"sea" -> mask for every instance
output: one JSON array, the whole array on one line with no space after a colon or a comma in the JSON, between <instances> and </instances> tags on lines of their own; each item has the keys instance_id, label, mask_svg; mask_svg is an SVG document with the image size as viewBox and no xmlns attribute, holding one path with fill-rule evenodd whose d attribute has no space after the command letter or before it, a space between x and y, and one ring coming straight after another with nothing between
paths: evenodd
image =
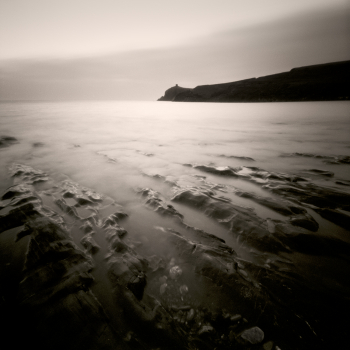
<instances>
[{"instance_id":1,"label":"sea","mask_svg":"<svg viewBox=\"0 0 350 350\"><path fill-rule=\"evenodd\" d=\"M13 136L18 142L0 149L0 193L13 184L8 172L11 165L15 163L27 165L44 172L57 182L67 179L111 198L128 214L128 220L123 224L130 238L141 243L138 252L144 256L162 254L162 246L157 239L160 227L171 227L184 232L183 227L147 208L138 191L147 187L157 192L164 201L173 205L184 217L184 223L220 237L235 250L240 258L255 262L256 257L249 247L242 246L236 237L224 227L195 208L170 201L174 194L174 183L183 188L211 184L214 191L222 186L230 186L236 190L231 192L218 191L219 195L238 205L249 208L262 218L283 219L282 215L253 201L235 195L234 191L245 191L263 197L277 197L258 183L202 172L192 166L199 165L237 168L254 167L271 172L308 177L314 184L350 194L350 165L323 161L350 155L350 101L324 102L263 103L190 103L135 101L70 101L66 102L0 102L0 136ZM348 274L350 267L348 261L341 263L331 258L304 255L296 252L294 257L288 256L297 271L316 285L337 290L348 287ZM307 210L321 226L316 234L339 239L350 244L350 232L326 220L312 210ZM94 291L98 295L103 295L106 281L102 276ZM333 174L329 176L321 176L309 169L315 169ZM96 258L103 262L106 251L104 247ZM98 268L94 278L99 281Z\"/></svg>"}]
</instances>

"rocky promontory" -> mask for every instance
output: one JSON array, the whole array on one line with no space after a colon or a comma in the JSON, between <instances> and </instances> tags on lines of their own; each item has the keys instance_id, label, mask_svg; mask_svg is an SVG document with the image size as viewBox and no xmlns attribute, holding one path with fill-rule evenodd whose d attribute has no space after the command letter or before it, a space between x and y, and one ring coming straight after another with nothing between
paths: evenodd
<instances>
[{"instance_id":1,"label":"rocky promontory","mask_svg":"<svg viewBox=\"0 0 350 350\"><path fill-rule=\"evenodd\" d=\"M179 94L183 92L187 92L193 89L188 88L184 88L177 85L179 84L177 84L173 87L172 87L165 91L165 95L158 99L158 101L173 101L175 97Z\"/></svg>"},{"instance_id":2,"label":"rocky promontory","mask_svg":"<svg viewBox=\"0 0 350 350\"><path fill-rule=\"evenodd\" d=\"M226 83L209 85L204 85L198 86L192 89L188 88L182 88L177 85L167 90L163 96L157 101L199 102L282 102L305 101L322 101L349 100L350 96L350 61L337 62L294 68L290 71L261 77Z\"/></svg>"}]
</instances>

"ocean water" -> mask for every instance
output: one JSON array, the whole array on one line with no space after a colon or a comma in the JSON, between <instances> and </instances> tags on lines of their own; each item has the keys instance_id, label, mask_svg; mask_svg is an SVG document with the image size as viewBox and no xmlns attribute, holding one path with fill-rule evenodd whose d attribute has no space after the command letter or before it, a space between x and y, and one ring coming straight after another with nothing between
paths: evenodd
<instances>
[{"instance_id":1,"label":"ocean water","mask_svg":"<svg viewBox=\"0 0 350 350\"><path fill-rule=\"evenodd\" d=\"M16 137L20 143L0 149L0 192L11 184L7 169L15 162L28 165L46 172L52 177L68 176L71 180L111 197L128 210L140 206L140 197L134 192L139 188L148 187L160 192L166 200L170 200L173 188L153 176L160 175L183 186L196 185L203 175L211 183L228 185L263 196L273 196L256 184L238 179L221 177L202 173L183 164L239 167L252 166L279 173L300 174L309 169L318 169L335 173L333 178L316 176L311 180L315 183L348 192L350 187L336 183L350 180L349 164L326 164L322 158L308 157L285 157L293 153L306 153L318 156L350 156L350 102L259 103L238 104L146 102L89 101L85 102L60 102L0 103L0 136L5 135ZM216 226L202 214L183 206L180 211L185 212L186 222L215 230ZM248 200L233 196L231 200L241 205L251 207L262 217L280 218L279 215ZM219 234L230 241L232 237L219 228Z\"/></svg>"},{"instance_id":2,"label":"ocean water","mask_svg":"<svg viewBox=\"0 0 350 350\"><path fill-rule=\"evenodd\" d=\"M170 183L177 183L179 187L206 186L215 189L221 186L250 192L263 197L279 198L258 184L238 178L226 177L202 172L187 165L204 165L235 168L256 167L272 172L308 177L311 182L324 187L350 193L350 165L326 163L327 157L350 156L350 102L256 103L234 103L230 104L198 103L91 101L87 102L12 102L0 103L0 136L14 136L19 142L0 149L0 194L13 183L7 170L14 163L24 164L43 171L56 181L68 179L110 197L123 207L129 218L124 224L130 239L141 242L138 251L142 256L163 255L165 247L159 240L159 229L169 226L185 234L183 227L145 207L137 189L150 188L160 193L163 199L184 215L184 222L224 239L242 258L256 263L256 256L249 247L241 245L236 236L200 211L182 204L170 202L175 190ZM292 261L297 272L305 276L315 285L338 290L348 286L347 278L350 268L346 261L339 262L331 258L295 254L283 257ZM94 272L96 283L93 290L110 309L115 310L110 295L106 293L108 282L102 266L107 249L107 244L102 237L96 239L102 248L95 258L98 263ZM242 198L229 191L218 191L219 195L241 206L251 208L260 218L286 220L283 216L248 199ZM311 209L307 210L320 225L317 234L339 239L350 244L350 236L348 231L324 219ZM332 177L310 173L310 168L335 173ZM78 245L80 237L73 237ZM0 246L7 240L2 238Z\"/></svg>"}]
</instances>

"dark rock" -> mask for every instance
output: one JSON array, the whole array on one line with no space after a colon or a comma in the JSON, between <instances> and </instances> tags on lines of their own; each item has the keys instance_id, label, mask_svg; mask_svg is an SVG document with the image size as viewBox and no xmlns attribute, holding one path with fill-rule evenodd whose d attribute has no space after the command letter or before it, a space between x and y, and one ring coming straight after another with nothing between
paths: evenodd
<instances>
[{"instance_id":1,"label":"dark rock","mask_svg":"<svg viewBox=\"0 0 350 350\"><path fill-rule=\"evenodd\" d=\"M311 183L307 183L303 186L295 184L291 185L281 184L268 184L262 187L267 189L278 195L285 197L290 200L313 205L319 208L327 208L332 209L339 208L345 210L350 210L350 194L343 192L334 190L329 188L318 186Z\"/></svg>"},{"instance_id":2,"label":"dark rock","mask_svg":"<svg viewBox=\"0 0 350 350\"><path fill-rule=\"evenodd\" d=\"M264 332L258 327L252 327L252 328L245 330L241 335L242 338L252 344L257 344L263 341L264 337Z\"/></svg>"},{"instance_id":3,"label":"dark rock","mask_svg":"<svg viewBox=\"0 0 350 350\"><path fill-rule=\"evenodd\" d=\"M79 228L82 230L86 233L91 233L93 232L93 228L92 224L88 221L85 221L83 225Z\"/></svg>"},{"instance_id":4,"label":"dark rock","mask_svg":"<svg viewBox=\"0 0 350 350\"><path fill-rule=\"evenodd\" d=\"M15 182L25 184L34 184L36 183L48 181L48 177L47 174L40 170L36 170L29 166L24 165L20 164L13 164L10 169L10 173L13 178L15 178Z\"/></svg>"},{"instance_id":5,"label":"dark rock","mask_svg":"<svg viewBox=\"0 0 350 350\"><path fill-rule=\"evenodd\" d=\"M160 194L158 192L151 190L153 189L145 188L147 189L142 189L137 192L142 195L142 196L147 198L145 203L148 207L153 209L156 212L162 215L169 216L170 216L178 220L182 221L183 217L183 215L178 212L172 205L167 204L160 198Z\"/></svg>"},{"instance_id":6,"label":"dark rock","mask_svg":"<svg viewBox=\"0 0 350 350\"><path fill-rule=\"evenodd\" d=\"M0 136L0 148L5 147L7 147L17 143L19 143L17 139L15 137L9 136Z\"/></svg>"},{"instance_id":7,"label":"dark rock","mask_svg":"<svg viewBox=\"0 0 350 350\"><path fill-rule=\"evenodd\" d=\"M230 156L225 155L221 154L223 155L218 155L218 157L228 158L232 158L241 160L246 161L255 161L254 159L250 157L240 156L234 156L230 155Z\"/></svg>"},{"instance_id":8,"label":"dark rock","mask_svg":"<svg viewBox=\"0 0 350 350\"><path fill-rule=\"evenodd\" d=\"M55 203L63 212L68 214L74 217L79 219L80 218L75 207L73 206L69 206L65 201L63 198L58 198L60 199L55 200Z\"/></svg>"},{"instance_id":9,"label":"dark rock","mask_svg":"<svg viewBox=\"0 0 350 350\"><path fill-rule=\"evenodd\" d=\"M15 208L9 211L9 213L4 215L0 215L0 233L9 229L23 225L29 220L34 219L41 216L41 215L32 203L28 203L21 206Z\"/></svg>"},{"instance_id":10,"label":"dark rock","mask_svg":"<svg viewBox=\"0 0 350 350\"><path fill-rule=\"evenodd\" d=\"M95 254L100 248L92 237L92 235L91 234L87 234L81 239L81 243L87 251L87 252L91 254Z\"/></svg>"},{"instance_id":11,"label":"dark rock","mask_svg":"<svg viewBox=\"0 0 350 350\"><path fill-rule=\"evenodd\" d=\"M290 203L284 203L280 201L271 198L261 197L251 193L239 191L235 193L235 194L243 198L246 198L252 200L257 203L283 215L289 216L291 215L304 213L307 211L306 210L300 207L298 207Z\"/></svg>"},{"instance_id":12,"label":"dark rock","mask_svg":"<svg viewBox=\"0 0 350 350\"><path fill-rule=\"evenodd\" d=\"M110 215L105 219L103 221L103 227L106 228L110 226L114 226L119 227L118 222L123 219L129 216L125 213L121 211L117 211L116 213Z\"/></svg>"},{"instance_id":13,"label":"dark rock","mask_svg":"<svg viewBox=\"0 0 350 350\"><path fill-rule=\"evenodd\" d=\"M320 155L308 153L302 153L297 152L288 154L283 154L280 156L287 157L303 157L310 158L323 159L321 160L325 163L332 164L350 164L350 157L348 156L340 156L342 155L336 156L332 156Z\"/></svg>"},{"instance_id":14,"label":"dark rock","mask_svg":"<svg viewBox=\"0 0 350 350\"><path fill-rule=\"evenodd\" d=\"M316 220L314 220L312 216L306 213L292 217L290 220L290 221L292 225L301 227L311 231L316 232L318 231L319 225Z\"/></svg>"},{"instance_id":15,"label":"dark rock","mask_svg":"<svg viewBox=\"0 0 350 350\"><path fill-rule=\"evenodd\" d=\"M109 275L113 282L117 284L130 290L135 296L139 300L141 300L143 296L145 285L146 287L146 279L147 261L137 256L137 254L133 253L126 252L121 256L117 256L111 255L108 257Z\"/></svg>"},{"instance_id":16,"label":"dark rock","mask_svg":"<svg viewBox=\"0 0 350 350\"><path fill-rule=\"evenodd\" d=\"M328 177L333 177L334 175L334 173L329 171L326 171L318 169L308 169L307 172L309 173L318 175Z\"/></svg>"},{"instance_id":17,"label":"dark rock","mask_svg":"<svg viewBox=\"0 0 350 350\"><path fill-rule=\"evenodd\" d=\"M193 165L193 168L206 172L211 173L216 175L227 176L238 177L237 173L236 175L236 170L228 166L222 167L216 167L201 165Z\"/></svg>"},{"instance_id":18,"label":"dark rock","mask_svg":"<svg viewBox=\"0 0 350 350\"><path fill-rule=\"evenodd\" d=\"M324 218L348 230L350 230L350 212L349 215L348 215L343 212L341 212L338 210L323 208L325 209L316 209L316 212Z\"/></svg>"}]
</instances>

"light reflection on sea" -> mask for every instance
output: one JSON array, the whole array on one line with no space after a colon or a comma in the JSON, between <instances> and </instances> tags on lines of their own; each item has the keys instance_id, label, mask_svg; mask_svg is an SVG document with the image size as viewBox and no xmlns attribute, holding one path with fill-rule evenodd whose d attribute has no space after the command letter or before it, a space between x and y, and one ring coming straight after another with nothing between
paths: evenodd
<instances>
[{"instance_id":1,"label":"light reflection on sea","mask_svg":"<svg viewBox=\"0 0 350 350\"><path fill-rule=\"evenodd\" d=\"M136 219L139 214L148 230L154 226L152 214L148 219L140 208L142 201L135 193L136 188L149 187L160 192L167 202L171 199L173 192L170 185L149 175L161 175L181 182L181 186L192 186L201 182L192 175L204 175L206 183L227 185L263 196L274 196L256 184L239 179L221 177L202 173L184 165L189 163L231 167L252 166L271 171L295 174L307 169L315 168L334 172L334 177L331 181L327 178L314 178L314 182L348 191L348 187L336 185L334 179L350 180L349 165L338 165L326 164L316 158L294 157L281 157L281 155L295 152L329 156L350 155L349 131L350 127L349 102L260 103L234 103L230 104L216 103L126 102L60 102L0 103L0 135L16 136L20 143L1 149L0 186L1 192L10 185L7 169L14 162L22 163L47 172L51 177L59 179L64 174L74 181L111 197ZM184 214L186 222L220 236L230 245L238 249L236 238L216 223L205 217L201 213L174 202L174 207ZM282 219L280 215L247 199L240 198L231 193L220 193L239 205L253 208L258 215L264 218ZM335 236L343 235L343 231L333 226ZM231 157L252 157L255 161Z\"/></svg>"}]
</instances>

